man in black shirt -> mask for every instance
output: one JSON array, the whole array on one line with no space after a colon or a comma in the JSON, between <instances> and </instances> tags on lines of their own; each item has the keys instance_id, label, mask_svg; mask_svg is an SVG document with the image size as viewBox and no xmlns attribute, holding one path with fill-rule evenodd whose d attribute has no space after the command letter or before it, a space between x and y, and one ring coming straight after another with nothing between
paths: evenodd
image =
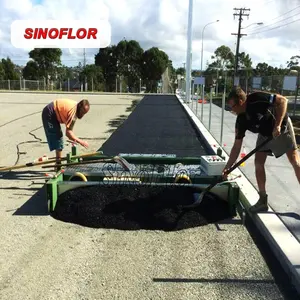
<instances>
[{"instance_id":1,"label":"man in black shirt","mask_svg":"<svg viewBox=\"0 0 300 300\"><path fill-rule=\"evenodd\" d=\"M287 113L287 99L281 95L262 92L254 92L247 96L241 88L238 87L230 92L228 99L228 108L237 115L235 130L235 141L233 146L227 163L224 171L232 166L237 159L239 155L245 133L248 130L254 133L258 133L257 146L270 136L274 138L258 151L255 155L255 172L260 196L258 202L250 208L251 212L268 211L268 196L266 192L266 182L265 163L268 155L274 155L277 159L285 153L294 169L299 184L300 182L300 160L292 123Z\"/></svg>"}]
</instances>

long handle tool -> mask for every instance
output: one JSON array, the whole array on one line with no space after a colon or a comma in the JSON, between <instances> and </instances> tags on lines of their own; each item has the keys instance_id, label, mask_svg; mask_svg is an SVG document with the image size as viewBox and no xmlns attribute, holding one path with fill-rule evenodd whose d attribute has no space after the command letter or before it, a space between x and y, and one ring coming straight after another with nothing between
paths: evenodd
<instances>
[{"instance_id":1,"label":"long handle tool","mask_svg":"<svg viewBox=\"0 0 300 300\"><path fill-rule=\"evenodd\" d=\"M95 159L97 160L89 160L85 161L68 163L60 164L56 164L52 165L42 166L42 168L54 168L60 166L58 167L72 166L89 164L105 162L113 162L117 163L121 166L122 166L124 170L129 171L133 168L132 167L130 163L122 157L118 156L115 156L115 157L108 158L110 157Z\"/></svg>"},{"instance_id":2,"label":"long handle tool","mask_svg":"<svg viewBox=\"0 0 300 300\"><path fill-rule=\"evenodd\" d=\"M52 159L44 161L30 162L25 164L12 166L8 167L4 167L0 168L0 172L13 170L36 166L42 165L49 164L53 163L55 161ZM81 158L93 156L97 155L101 155L103 153L97 152L92 152L90 153L83 154L81 155L73 156L73 158ZM67 157L64 157L59 160L62 161L67 160Z\"/></svg>"},{"instance_id":3,"label":"long handle tool","mask_svg":"<svg viewBox=\"0 0 300 300\"><path fill-rule=\"evenodd\" d=\"M230 173L238 167L245 161L249 158L265 145L272 140L273 137L270 137L265 140L259 145L250 152L244 157L236 163L230 168L226 171L226 175L230 174ZM206 188L199 194L200 193L195 193L194 196L195 202L192 204L184 207L190 208L193 208L199 205L200 205L203 200L205 193L206 193L218 184L219 184L223 181L219 182L218 181L213 183Z\"/></svg>"}]
</instances>

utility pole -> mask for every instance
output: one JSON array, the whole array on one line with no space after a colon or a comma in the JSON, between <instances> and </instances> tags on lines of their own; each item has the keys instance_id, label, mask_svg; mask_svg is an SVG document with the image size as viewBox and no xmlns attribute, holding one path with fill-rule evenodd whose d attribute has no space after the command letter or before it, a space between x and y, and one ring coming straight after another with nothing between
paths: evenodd
<instances>
[{"instance_id":1,"label":"utility pole","mask_svg":"<svg viewBox=\"0 0 300 300\"><path fill-rule=\"evenodd\" d=\"M83 70L85 70L86 64L86 52L84 47L83 60ZM86 76L84 78L84 91L86 91L87 87Z\"/></svg>"},{"instance_id":2,"label":"utility pole","mask_svg":"<svg viewBox=\"0 0 300 300\"><path fill-rule=\"evenodd\" d=\"M85 69L86 63L86 52L84 47L83 60L83 66Z\"/></svg>"},{"instance_id":3,"label":"utility pole","mask_svg":"<svg viewBox=\"0 0 300 300\"><path fill-rule=\"evenodd\" d=\"M235 13L232 15L234 15L234 19L237 15L239 18L238 33L232 33L232 35L237 35L237 44L236 48L235 65L235 76L236 76L238 68L239 62L239 55L240 39L242 36L246 36L246 34L241 34L241 27L243 18L241 17L246 16L249 18L249 14L248 14L244 12L250 11L250 9L242 8L234 8ZM238 13L236 12L239 11Z\"/></svg>"},{"instance_id":4,"label":"utility pole","mask_svg":"<svg viewBox=\"0 0 300 300\"><path fill-rule=\"evenodd\" d=\"M184 61L183 66L184 71L183 75L184 79L183 78L185 85L186 83L186 64Z\"/></svg>"}]
</instances>

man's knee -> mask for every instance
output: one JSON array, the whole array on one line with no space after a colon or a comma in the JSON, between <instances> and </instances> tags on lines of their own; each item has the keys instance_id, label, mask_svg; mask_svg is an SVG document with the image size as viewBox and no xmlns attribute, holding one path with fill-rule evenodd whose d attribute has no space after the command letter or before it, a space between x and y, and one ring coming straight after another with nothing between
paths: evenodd
<instances>
[{"instance_id":1,"label":"man's knee","mask_svg":"<svg viewBox=\"0 0 300 300\"><path fill-rule=\"evenodd\" d=\"M255 167L257 170L264 169L265 164L267 156L267 153L265 152L257 152L255 156L255 161L254 159Z\"/></svg>"},{"instance_id":2,"label":"man's knee","mask_svg":"<svg viewBox=\"0 0 300 300\"><path fill-rule=\"evenodd\" d=\"M299 155L298 150L292 150L288 152L287 151L287 155L290 162L294 168L300 168L300 159Z\"/></svg>"}]
</instances>

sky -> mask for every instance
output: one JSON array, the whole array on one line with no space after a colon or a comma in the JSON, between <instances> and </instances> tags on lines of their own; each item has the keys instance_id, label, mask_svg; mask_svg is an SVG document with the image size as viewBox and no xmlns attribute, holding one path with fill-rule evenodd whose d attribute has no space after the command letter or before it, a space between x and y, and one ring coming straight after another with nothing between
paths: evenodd
<instances>
[{"instance_id":1,"label":"sky","mask_svg":"<svg viewBox=\"0 0 300 300\"><path fill-rule=\"evenodd\" d=\"M0 0L0 58L10 57L14 63L24 66L29 59L28 49L18 49L13 47L10 41L10 26L13 21L30 19L85 20L108 18L111 28L111 44L116 44L122 39L138 41L143 49L146 50L154 46L166 52L172 61L175 68L182 67L186 61L188 10L188 0ZM286 63L293 55L300 55L300 36L297 31L300 24L300 0L193 0L193 14L192 69L200 69L201 63L201 54L202 34L203 32L203 68L212 61L211 57L216 48L222 45L230 47L235 54L236 46L236 36L231 33L237 33L238 27L238 17L234 17L235 8L247 8L249 16L244 16L242 23L242 33L248 35L242 37L240 43L240 50L249 54L252 59L254 68L259 62L265 62L275 67L286 67ZM83 49L63 49L62 63L69 66L74 66L83 61ZM86 63L94 63L94 56L100 49L86 49ZM262 21L264 25L256 25Z\"/></svg>"}]
</instances>

